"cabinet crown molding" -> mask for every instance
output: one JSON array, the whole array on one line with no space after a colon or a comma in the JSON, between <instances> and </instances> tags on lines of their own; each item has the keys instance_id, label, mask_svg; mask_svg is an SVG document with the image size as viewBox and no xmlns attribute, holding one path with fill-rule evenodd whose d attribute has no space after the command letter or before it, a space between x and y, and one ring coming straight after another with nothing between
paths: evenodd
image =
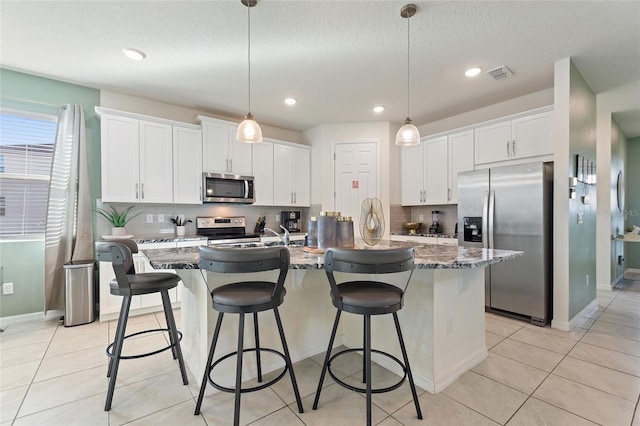
<instances>
[{"instance_id":1,"label":"cabinet crown molding","mask_svg":"<svg viewBox=\"0 0 640 426\"><path fill-rule=\"evenodd\" d=\"M169 125L182 127L194 129L200 129L200 126L197 124L189 123L157 117L141 114L118 110L102 107L97 106L94 108L98 117L102 118L102 114L107 115L125 117L140 120L147 121Z\"/></svg>"}]
</instances>

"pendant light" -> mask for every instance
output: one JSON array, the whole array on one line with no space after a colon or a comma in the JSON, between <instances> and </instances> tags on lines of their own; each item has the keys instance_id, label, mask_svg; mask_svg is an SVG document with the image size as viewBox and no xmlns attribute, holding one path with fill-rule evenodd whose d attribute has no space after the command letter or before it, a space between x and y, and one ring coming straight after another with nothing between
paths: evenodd
<instances>
[{"instance_id":1,"label":"pendant light","mask_svg":"<svg viewBox=\"0 0 640 426\"><path fill-rule=\"evenodd\" d=\"M395 144L399 146L414 146L420 144L420 135L416 126L412 124L412 120L409 116L410 94L410 45L409 41L410 29L409 23L411 17L415 15L417 8L415 4L407 4L401 8L400 17L407 19L407 117L404 122L402 127L397 131Z\"/></svg>"},{"instance_id":2,"label":"pendant light","mask_svg":"<svg viewBox=\"0 0 640 426\"><path fill-rule=\"evenodd\" d=\"M247 115L245 116L245 120L241 122L237 130L236 139L241 142L252 143L258 143L262 142L262 132L260 127L249 110L251 110L251 34L250 30L251 26L250 21L250 11L252 7L256 6L258 0L241 0L242 4L247 7L248 13L248 106L249 106Z\"/></svg>"}]
</instances>

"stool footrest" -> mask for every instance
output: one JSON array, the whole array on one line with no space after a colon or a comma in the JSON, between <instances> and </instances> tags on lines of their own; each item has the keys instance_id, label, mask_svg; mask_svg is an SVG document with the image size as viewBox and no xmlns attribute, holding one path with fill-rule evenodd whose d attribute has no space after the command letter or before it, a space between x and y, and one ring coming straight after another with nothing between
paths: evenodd
<instances>
[{"instance_id":1,"label":"stool footrest","mask_svg":"<svg viewBox=\"0 0 640 426\"><path fill-rule=\"evenodd\" d=\"M136 359L154 355L165 351L170 349L175 346L176 346L177 342L174 342L174 344L170 344L163 348L153 351L145 353L133 355L122 355L118 358L123 359ZM128 338L148 333L157 332L165 332L170 333L170 330L167 328L161 328L155 329L146 330L134 333L124 336L123 340L126 340ZM115 343L111 343L106 349L106 353L109 358L114 358L113 349ZM177 331L178 337L178 341L181 341L182 337L181 331Z\"/></svg>"},{"instance_id":2,"label":"stool footrest","mask_svg":"<svg viewBox=\"0 0 640 426\"><path fill-rule=\"evenodd\" d=\"M364 351L364 348L352 348L350 349L343 350L331 356L327 366L327 371L336 383L350 390L362 393L366 393L366 388L361 388L347 383L335 376L331 369L331 365L332 361L340 356L350 352L355 352ZM395 390L401 386L405 381L407 377L407 369L403 362L391 354L375 349L371 349L371 352L379 354L391 359L401 367L404 374L400 380L393 385L383 388L371 389L371 393L383 393Z\"/></svg>"},{"instance_id":3,"label":"stool footrest","mask_svg":"<svg viewBox=\"0 0 640 426\"><path fill-rule=\"evenodd\" d=\"M240 393L245 393L252 392L264 389L276 383L284 377L288 370L285 354L273 349L260 347L258 351L272 353L282 358L285 362L284 368L278 376L266 383L256 386L248 388L241 388ZM220 385L214 381L211 377L214 368L221 362L231 357L236 356L238 352L234 351L216 360L209 368L208 380L211 385L217 389L224 392L235 393L235 388L231 388ZM248 352L256 352L257 348L247 348L242 351L243 353Z\"/></svg>"}]
</instances>

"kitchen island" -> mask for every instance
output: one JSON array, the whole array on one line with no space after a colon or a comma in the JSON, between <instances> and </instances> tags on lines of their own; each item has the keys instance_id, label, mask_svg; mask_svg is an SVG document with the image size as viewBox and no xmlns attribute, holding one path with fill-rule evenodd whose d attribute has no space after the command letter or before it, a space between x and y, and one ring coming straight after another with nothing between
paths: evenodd
<instances>
[{"instance_id":1,"label":"kitchen island","mask_svg":"<svg viewBox=\"0 0 640 426\"><path fill-rule=\"evenodd\" d=\"M484 307L484 267L520 256L522 252L436 245L410 244L415 247L415 266L405 297L405 307L398 313L416 384L431 393L437 393L474 365L486 358ZM300 246L290 248L291 264L285 285L287 293L280 310L293 362L324 352L328 342L335 314L329 293L330 287L324 271L324 256L305 252ZM182 279L186 290L182 295L181 329L183 333L182 347L186 364L196 379L200 382L218 313L212 309L209 292L214 287L238 280L243 277L216 274L198 269L198 247L189 248L157 249L144 251L152 266L158 269L175 269ZM395 336L394 324L390 316L375 316L372 320L372 346L401 358L397 339L391 339L386 336ZM354 315L343 315L335 344L350 347L362 347L362 317ZM237 337L237 316L227 314L215 356L234 351ZM260 315L261 346L281 348L273 315L266 312ZM282 364L280 359L263 357L263 372L279 369ZM248 379L256 376L255 365L248 353L243 378ZM405 242L384 241L376 247L358 246L364 250L404 246L409 244ZM384 358L373 357L374 361L400 375L398 366ZM406 276L387 276L388 282L404 286ZM220 369L221 375L229 374L220 381L233 380L233 368ZM247 329L247 337L253 334Z\"/></svg>"}]
</instances>

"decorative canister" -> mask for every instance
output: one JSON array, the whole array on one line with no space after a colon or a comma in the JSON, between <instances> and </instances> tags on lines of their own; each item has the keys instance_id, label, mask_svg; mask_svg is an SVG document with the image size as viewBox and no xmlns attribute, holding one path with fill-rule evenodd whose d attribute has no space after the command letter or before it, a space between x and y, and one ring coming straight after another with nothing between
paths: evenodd
<instances>
[{"instance_id":1,"label":"decorative canister","mask_svg":"<svg viewBox=\"0 0 640 426\"><path fill-rule=\"evenodd\" d=\"M318 220L318 248L324 250L337 246L337 218L338 214L335 212L322 212L321 210Z\"/></svg>"},{"instance_id":2,"label":"decorative canister","mask_svg":"<svg viewBox=\"0 0 640 426\"><path fill-rule=\"evenodd\" d=\"M308 225L308 230L307 245L310 247L318 247L318 220L316 216L311 216Z\"/></svg>"},{"instance_id":3,"label":"decorative canister","mask_svg":"<svg viewBox=\"0 0 640 426\"><path fill-rule=\"evenodd\" d=\"M354 231L352 217L348 216L340 216L337 220L337 246L341 248L352 248L354 245Z\"/></svg>"}]
</instances>

